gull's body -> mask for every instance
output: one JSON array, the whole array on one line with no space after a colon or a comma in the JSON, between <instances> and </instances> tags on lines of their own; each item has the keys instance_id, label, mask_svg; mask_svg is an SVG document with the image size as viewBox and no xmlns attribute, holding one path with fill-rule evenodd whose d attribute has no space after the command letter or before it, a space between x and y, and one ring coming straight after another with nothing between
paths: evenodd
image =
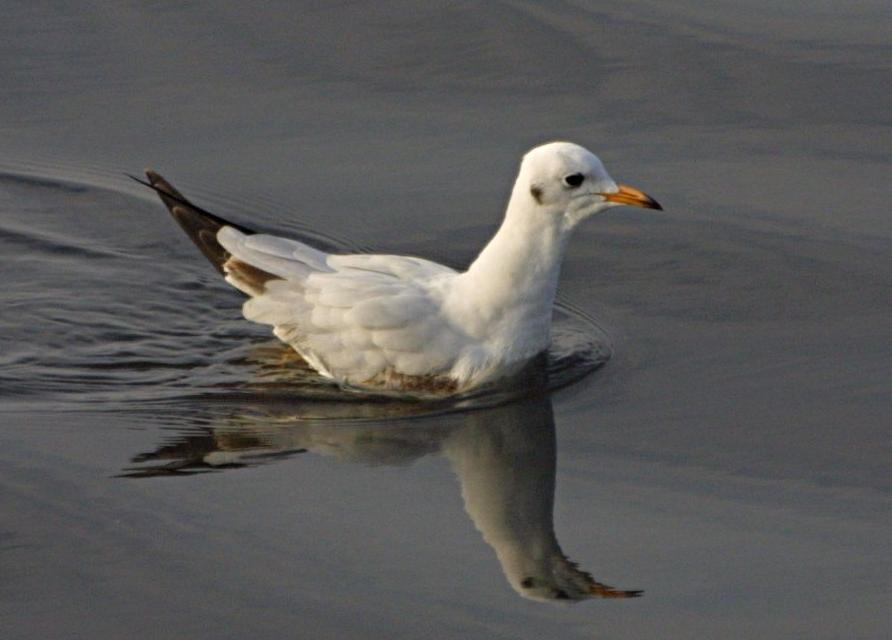
<instances>
[{"instance_id":1,"label":"gull's body","mask_svg":"<svg viewBox=\"0 0 892 640\"><path fill-rule=\"evenodd\" d=\"M194 207L157 174L148 171L149 181L196 243L226 276L227 281L250 297L242 309L247 319L272 326L275 335L295 349L316 371L347 386L413 393L454 393L469 390L514 372L549 346L552 309L562 260L571 231L582 220L603 209L623 203L659 209L657 203L639 191L615 184L595 155L572 143L551 143L533 149L524 157L501 228L464 273L421 258L390 255L330 255L297 241L252 232Z\"/></svg>"}]
</instances>

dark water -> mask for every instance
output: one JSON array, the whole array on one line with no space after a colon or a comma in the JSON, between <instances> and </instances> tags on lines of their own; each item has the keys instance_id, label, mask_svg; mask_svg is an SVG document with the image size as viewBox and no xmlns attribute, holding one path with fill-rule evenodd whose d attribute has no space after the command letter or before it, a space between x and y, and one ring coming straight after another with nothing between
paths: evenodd
<instances>
[{"instance_id":1,"label":"dark water","mask_svg":"<svg viewBox=\"0 0 892 640\"><path fill-rule=\"evenodd\" d=\"M3 257L0 332L0 634L5 638L886 638L892 625L892 192L892 13L886 3L772 3L751 0L741 3L387 3L6 3L0 27L0 253ZM344 398L315 381L262 330L239 318L239 296L220 281L150 195L120 175L152 164L209 209L258 227L334 247L371 248L466 264L496 226L522 151L553 137L570 139L595 149L616 179L641 187L665 204L665 214L619 209L590 221L574 238L564 271L551 381L528 380L521 397L438 406ZM601 583L645 592L640 598L545 603L518 596L519 568L538 551L558 550Z\"/></svg>"}]
</instances>

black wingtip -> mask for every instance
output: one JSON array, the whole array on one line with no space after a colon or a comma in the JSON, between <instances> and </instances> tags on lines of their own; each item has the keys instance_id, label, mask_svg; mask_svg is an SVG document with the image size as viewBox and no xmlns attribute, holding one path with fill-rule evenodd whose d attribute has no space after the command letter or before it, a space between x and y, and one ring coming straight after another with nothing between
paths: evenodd
<instances>
[{"instance_id":1,"label":"black wingtip","mask_svg":"<svg viewBox=\"0 0 892 640\"><path fill-rule=\"evenodd\" d=\"M154 189L154 186L150 183L137 176L125 172L123 175L127 177L144 186Z\"/></svg>"},{"instance_id":2,"label":"black wingtip","mask_svg":"<svg viewBox=\"0 0 892 640\"><path fill-rule=\"evenodd\" d=\"M230 226L246 234L252 234L256 231L215 215L192 203L159 174L151 169L144 170L149 181L125 172L124 175L156 192L171 212L175 205L181 205L209 219L222 226Z\"/></svg>"},{"instance_id":3,"label":"black wingtip","mask_svg":"<svg viewBox=\"0 0 892 640\"><path fill-rule=\"evenodd\" d=\"M217 240L217 234L222 227L227 226L238 230L248 235L253 234L254 231L215 215L193 204L171 184L155 171L147 168L145 173L148 181L134 175L124 174L131 179L153 190L168 209L174 219L220 273L224 273L224 264L231 256Z\"/></svg>"}]
</instances>

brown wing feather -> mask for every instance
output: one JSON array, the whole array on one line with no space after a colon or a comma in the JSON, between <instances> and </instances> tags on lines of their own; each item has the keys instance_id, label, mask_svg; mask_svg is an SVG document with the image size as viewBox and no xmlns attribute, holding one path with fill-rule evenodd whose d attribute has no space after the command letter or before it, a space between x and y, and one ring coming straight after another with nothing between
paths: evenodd
<instances>
[{"instance_id":1,"label":"brown wing feather","mask_svg":"<svg viewBox=\"0 0 892 640\"><path fill-rule=\"evenodd\" d=\"M274 275L235 259L217 240L217 233L224 226L232 227L251 236L254 231L215 215L193 204L157 172L147 168L146 173L149 183L134 177L138 182L154 189L173 217L194 243L221 274L229 274L245 282L251 290L260 292L267 281L279 278Z\"/></svg>"}]
</instances>

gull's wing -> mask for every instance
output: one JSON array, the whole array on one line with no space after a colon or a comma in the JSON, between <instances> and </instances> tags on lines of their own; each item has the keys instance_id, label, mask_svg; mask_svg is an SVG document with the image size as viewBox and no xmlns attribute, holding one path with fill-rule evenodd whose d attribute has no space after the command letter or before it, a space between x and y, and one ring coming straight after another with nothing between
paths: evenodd
<instances>
[{"instance_id":1,"label":"gull's wing","mask_svg":"<svg viewBox=\"0 0 892 640\"><path fill-rule=\"evenodd\" d=\"M263 294L271 281L280 279L300 285L314 272L328 272L332 270L327 264L328 254L300 242L266 234L246 234L232 227L224 226L216 233L216 239L231 257L223 265L223 271L228 282L250 296L258 296ZM268 278L256 277L256 273L269 274Z\"/></svg>"},{"instance_id":2,"label":"gull's wing","mask_svg":"<svg viewBox=\"0 0 892 640\"><path fill-rule=\"evenodd\" d=\"M336 270L353 270L373 272L391 276L406 281L427 279L439 275L456 275L455 270L444 265L420 258L407 256L372 254L350 254L346 255L328 255L327 264Z\"/></svg>"},{"instance_id":3,"label":"gull's wing","mask_svg":"<svg viewBox=\"0 0 892 640\"><path fill-rule=\"evenodd\" d=\"M217 234L218 241L233 256L225 265L227 280L251 296L242 309L245 317L256 322L273 326L275 335L295 349L317 370L341 382L359 386L424 391L454 391L456 382L447 376L461 350L462 337L442 315L437 283L457 274L450 268L420 258L385 255L328 255L296 241L261 234L249 235L225 226ZM242 281L241 263L275 276L257 288Z\"/></svg>"},{"instance_id":4,"label":"gull's wing","mask_svg":"<svg viewBox=\"0 0 892 640\"><path fill-rule=\"evenodd\" d=\"M442 316L440 294L442 281L457 275L453 269L421 258L387 255L332 255L294 240L257 233L196 207L157 173L147 170L148 183L157 193L187 234L228 281L251 298L242 306L246 319L272 326L275 335L291 346L318 371L341 382L361 386L435 392L454 391L458 383L450 376L466 338Z\"/></svg>"}]
</instances>

